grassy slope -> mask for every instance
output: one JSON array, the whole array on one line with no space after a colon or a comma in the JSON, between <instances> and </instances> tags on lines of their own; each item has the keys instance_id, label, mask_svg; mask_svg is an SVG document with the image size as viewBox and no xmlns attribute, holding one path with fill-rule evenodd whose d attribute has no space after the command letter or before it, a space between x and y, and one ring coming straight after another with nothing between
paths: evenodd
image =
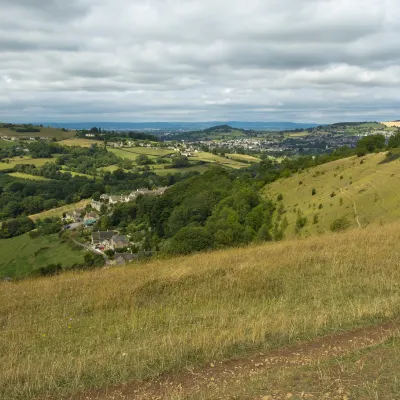
<instances>
[{"instance_id":1,"label":"grassy slope","mask_svg":"<svg viewBox=\"0 0 400 400\"><path fill-rule=\"evenodd\" d=\"M89 147L94 144L103 145L103 142L101 141L87 139L81 138L71 138L69 139L63 140L59 143L62 145L69 146L74 146Z\"/></svg>"},{"instance_id":2,"label":"grassy slope","mask_svg":"<svg viewBox=\"0 0 400 400\"><path fill-rule=\"evenodd\" d=\"M6 140L1 140L0 138L0 149L3 149L12 147L17 145L17 143Z\"/></svg>"},{"instance_id":3,"label":"grassy slope","mask_svg":"<svg viewBox=\"0 0 400 400\"><path fill-rule=\"evenodd\" d=\"M244 161L258 163L261 161L260 158L254 156L242 154L226 154L226 156L234 160L240 161Z\"/></svg>"},{"instance_id":4,"label":"grassy slope","mask_svg":"<svg viewBox=\"0 0 400 400\"><path fill-rule=\"evenodd\" d=\"M12 168L16 165L19 164L32 164L38 167L42 166L48 162L55 162L55 158L44 158L36 159L29 157L25 156L27 157L16 157L9 159L9 163L0 162L0 171Z\"/></svg>"},{"instance_id":5,"label":"grassy slope","mask_svg":"<svg viewBox=\"0 0 400 400\"><path fill-rule=\"evenodd\" d=\"M16 178L31 180L44 181L49 181L52 180L44 177L29 174L18 172L14 172L7 175L9 175Z\"/></svg>"},{"instance_id":6,"label":"grassy slope","mask_svg":"<svg viewBox=\"0 0 400 400\"><path fill-rule=\"evenodd\" d=\"M189 160L198 161L202 161L214 163L218 165L221 165L227 167L237 169L242 168L246 168L249 166L248 165L235 160L226 158L221 156L206 152L197 152L193 157L189 157Z\"/></svg>"},{"instance_id":7,"label":"grassy slope","mask_svg":"<svg viewBox=\"0 0 400 400\"><path fill-rule=\"evenodd\" d=\"M82 200L77 203L69 204L65 206L52 209L53 210L44 211L40 213L28 216L33 220L42 219L43 219L47 217L61 217L64 212L72 211L73 210L79 208L85 208L89 203L90 205L90 200Z\"/></svg>"},{"instance_id":8,"label":"grassy slope","mask_svg":"<svg viewBox=\"0 0 400 400\"><path fill-rule=\"evenodd\" d=\"M197 255L106 270L69 274L47 279L0 284L0 314L4 322L0 343L0 375L0 398L32 398L36 394L53 393L59 398L60 394L92 387L100 387L133 379L142 379L162 372L182 369L194 365L227 358L252 350L278 347L327 333L350 328L397 316L400 305L400 293L395 283L400 281L400 249L398 245L400 224L392 224L376 229L372 227L339 234Z\"/></svg>"},{"instance_id":9,"label":"grassy slope","mask_svg":"<svg viewBox=\"0 0 400 400\"><path fill-rule=\"evenodd\" d=\"M149 156L150 158L162 156L161 157L171 154L175 153L174 151L166 149L158 149L142 147L118 148L120 149L112 148L108 147L108 150L112 152L119 157L128 159L134 161L141 154Z\"/></svg>"},{"instance_id":10,"label":"grassy slope","mask_svg":"<svg viewBox=\"0 0 400 400\"><path fill-rule=\"evenodd\" d=\"M346 216L354 228L358 226L357 217L362 227L371 224L377 224L389 222L400 217L400 196L398 190L400 183L400 161L396 160L389 163L380 164L385 158L385 154L381 153L359 158L353 157L325 164L285 179L274 182L265 188L264 193L271 198L276 198L279 192L283 194L283 202L286 210L285 214L289 222L287 236L294 235L294 228L298 209L308 218L308 222L302 234L313 234L328 231L332 222L336 219ZM318 224L313 224L313 218L316 213L319 220ZM316 195L312 196L312 188L316 188ZM334 191L336 197L330 197ZM324 205L322 209L318 208L320 204ZM361 160L365 160L363 164L359 164Z\"/></svg>"},{"instance_id":11,"label":"grassy slope","mask_svg":"<svg viewBox=\"0 0 400 400\"><path fill-rule=\"evenodd\" d=\"M76 135L74 131L64 132L60 129L57 128L47 127L40 128L41 132L21 133L17 132L7 128L0 127L0 136L17 137L39 137L54 138L58 140L62 140L70 138Z\"/></svg>"},{"instance_id":12,"label":"grassy slope","mask_svg":"<svg viewBox=\"0 0 400 400\"><path fill-rule=\"evenodd\" d=\"M80 251L74 251L65 243L61 243L56 235L47 236L34 239L31 239L27 233L16 238L0 240L0 252L1 256L0 263L0 278L5 277L18 277L52 263L56 263L60 262L63 266L67 266L83 261L83 253Z\"/></svg>"}]
</instances>

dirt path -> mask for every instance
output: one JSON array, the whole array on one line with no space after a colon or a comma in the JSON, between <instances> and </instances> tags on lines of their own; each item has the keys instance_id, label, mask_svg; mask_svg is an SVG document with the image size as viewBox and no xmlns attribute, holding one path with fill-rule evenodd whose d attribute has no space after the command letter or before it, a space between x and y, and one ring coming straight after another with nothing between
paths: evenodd
<instances>
[{"instance_id":1,"label":"dirt path","mask_svg":"<svg viewBox=\"0 0 400 400\"><path fill-rule=\"evenodd\" d=\"M362 228L362 226L359 220L359 216L357 212L357 206L355 201L348 195L344 192L342 188L338 188L340 192L341 193L350 200L353 204L353 208L355 216L355 218L359 228Z\"/></svg>"},{"instance_id":2,"label":"dirt path","mask_svg":"<svg viewBox=\"0 0 400 400\"><path fill-rule=\"evenodd\" d=\"M324 337L292 347L255 354L246 358L210 364L205 367L186 371L173 375L163 375L156 379L145 382L133 382L122 386L84 393L70 397L71 400L153 400L179 398L186 396L191 396L201 393L212 385L229 388L229 382L235 382L259 375L265 374L278 368L311 365L321 361L336 357L344 356L355 351L367 348L385 342L398 331L400 324L393 322L382 325ZM230 398L227 390L226 398Z\"/></svg>"}]
</instances>

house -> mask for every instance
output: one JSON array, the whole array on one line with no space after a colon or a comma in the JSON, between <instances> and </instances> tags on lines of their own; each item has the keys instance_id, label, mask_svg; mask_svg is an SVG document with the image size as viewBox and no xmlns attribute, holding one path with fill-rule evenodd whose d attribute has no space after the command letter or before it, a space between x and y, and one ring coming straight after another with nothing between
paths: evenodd
<instances>
[{"instance_id":1,"label":"house","mask_svg":"<svg viewBox=\"0 0 400 400\"><path fill-rule=\"evenodd\" d=\"M96 210L96 211L100 212L101 208L101 207L104 203L92 199L91 201L91 205L92 209Z\"/></svg>"},{"instance_id":2,"label":"house","mask_svg":"<svg viewBox=\"0 0 400 400\"><path fill-rule=\"evenodd\" d=\"M96 244L109 245L111 239L115 234L115 232L113 231L99 231L97 232L92 232L92 244Z\"/></svg>"},{"instance_id":3,"label":"house","mask_svg":"<svg viewBox=\"0 0 400 400\"><path fill-rule=\"evenodd\" d=\"M98 214L94 212L90 212L85 215L84 220L85 225L94 225L97 221L99 219L99 215Z\"/></svg>"},{"instance_id":4,"label":"house","mask_svg":"<svg viewBox=\"0 0 400 400\"><path fill-rule=\"evenodd\" d=\"M114 235L111 239L111 246L112 246L114 250L119 249L128 248L130 245L130 243L127 237L125 236Z\"/></svg>"},{"instance_id":5,"label":"house","mask_svg":"<svg viewBox=\"0 0 400 400\"><path fill-rule=\"evenodd\" d=\"M133 261L138 259L139 258L138 254L124 253L115 253L114 257L115 265L124 265L125 263Z\"/></svg>"},{"instance_id":6,"label":"house","mask_svg":"<svg viewBox=\"0 0 400 400\"><path fill-rule=\"evenodd\" d=\"M81 219L85 214L86 213L85 209L76 209L73 211L73 215L76 221L76 219Z\"/></svg>"}]
</instances>

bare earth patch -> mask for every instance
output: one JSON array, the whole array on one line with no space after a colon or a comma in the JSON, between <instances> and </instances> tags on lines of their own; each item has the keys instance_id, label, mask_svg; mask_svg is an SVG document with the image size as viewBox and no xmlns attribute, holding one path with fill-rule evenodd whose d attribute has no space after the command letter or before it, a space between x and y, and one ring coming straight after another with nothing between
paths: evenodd
<instances>
[{"instance_id":1,"label":"bare earth patch","mask_svg":"<svg viewBox=\"0 0 400 400\"><path fill-rule=\"evenodd\" d=\"M190 370L174 375L169 374L163 375L156 379L143 382L134 382L108 389L88 392L69 397L72 400L104 400L153 399L197 399L216 398L220 399L249 398L266 400L279 399L310 398L321 398L312 393L312 389L308 392L293 393L277 389L272 391L271 394L258 395L254 393L237 397L231 390L238 391L234 387L242 382L244 387L249 382L267 378L271 374L271 380L274 380L273 374L283 369L287 370L316 365L327 360L344 357L355 352L374 347L387 341L398 332L399 326L398 322L391 322L379 326L364 328L320 338L311 342L303 343L295 346L257 354L245 358L210 364L202 368ZM345 389L340 382L334 392L328 392L322 397L345 400L349 398ZM363 361L361 359L356 363L361 365Z\"/></svg>"}]
</instances>

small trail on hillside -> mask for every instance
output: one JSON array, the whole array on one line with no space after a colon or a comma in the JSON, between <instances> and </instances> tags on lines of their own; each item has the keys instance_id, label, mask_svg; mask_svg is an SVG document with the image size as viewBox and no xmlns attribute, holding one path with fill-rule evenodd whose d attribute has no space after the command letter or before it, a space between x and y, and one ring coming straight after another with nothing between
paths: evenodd
<instances>
[{"instance_id":1,"label":"small trail on hillside","mask_svg":"<svg viewBox=\"0 0 400 400\"><path fill-rule=\"evenodd\" d=\"M362 228L362 226L359 220L359 216L357 212L357 206L355 201L348 195L344 192L342 188L338 188L341 194L342 194L346 197L353 203L353 207L355 218L359 228Z\"/></svg>"},{"instance_id":2,"label":"small trail on hillside","mask_svg":"<svg viewBox=\"0 0 400 400\"><path fill-rule=\"evenodd\" d=\"M204 367L186 371L176 374L165 374L155 379L143 382L133 382L116 387L83 393L69 397L70 400L156 400L178 398L200 394L211 387L226 388L224 396L219 398L231 398L229 394L230 383L241 381L245 382L249 377L268 375L269 372L282 368L287 368L312 365L322 361L347 355L354 352L384 343L399 332L400 323L396 322L390 322L377 326L364 328L320 338L291 347L254 354L245 358L210 364Z\"/></svg>"}]
</instances>

